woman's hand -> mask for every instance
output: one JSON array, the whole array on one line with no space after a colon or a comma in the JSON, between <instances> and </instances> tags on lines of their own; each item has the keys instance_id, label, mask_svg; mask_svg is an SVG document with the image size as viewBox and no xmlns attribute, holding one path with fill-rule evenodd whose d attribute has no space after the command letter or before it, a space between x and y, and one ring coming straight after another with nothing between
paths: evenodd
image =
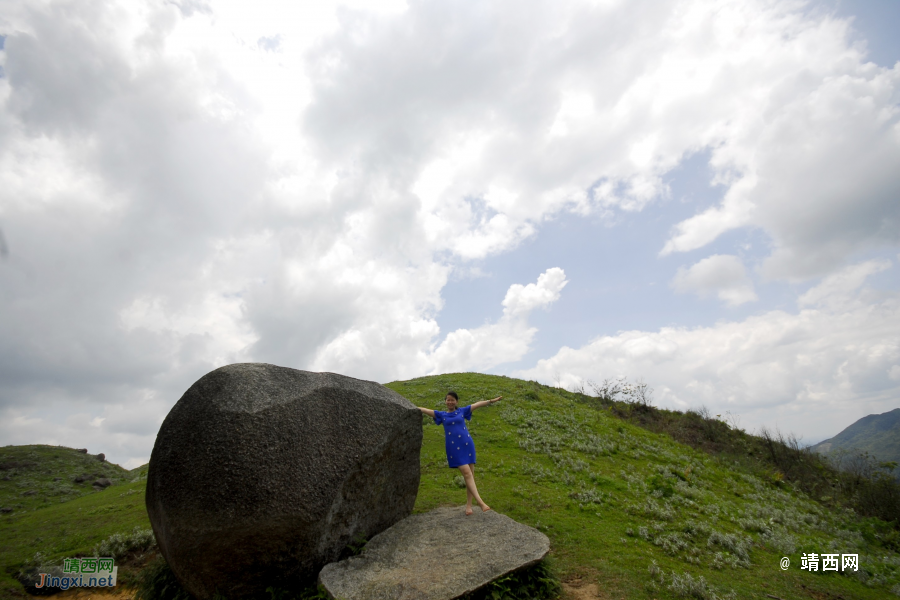
<instances>
[{"instance_id":1,"label":"woman's hand","mask_svg":"<svg viewBox=\"0 0 900 600\"><path fill-rule=\"evenodd\" d=\"M495 403L502 399L502 396L499 396L493 399L481 401L471 404L471 409L474 410L481 407L490 405Z\"/></svg>"},{"instance_id":2,"label":"woman's hand","mask_svg":"<svg viewBox=\"0 0 900 600\"><path fill-rule=\"evenodd\" d=\"M434 418L434 410L429 409L421 407L417 407L421 412L433 418Z\"/></svg>"}]
</instances>

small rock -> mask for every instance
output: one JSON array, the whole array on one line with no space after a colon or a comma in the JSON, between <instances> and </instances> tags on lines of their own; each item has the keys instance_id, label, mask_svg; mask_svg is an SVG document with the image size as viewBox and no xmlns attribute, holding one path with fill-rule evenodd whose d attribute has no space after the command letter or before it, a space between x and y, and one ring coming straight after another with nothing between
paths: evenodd
<instances>
[{"instance_id":1,"label":"small rock","mask_svg":"<svg viewBox=\"0 0 900 600\"><path fill-rule=\"evenodd\" d=\"M105 454L103 453L101 453L96 456L96 457L100 462L104 462L105 460Z\"/></svg>"},{"instance_id":2,"label":"small rock","mask_svg":"<svg viewBox=\"0 0 900 600\"><path fill-rule=\"evenodd\" d=\"M76 449L77 452L87 454L88 450L85 448L81 449Z\"/></svg>"},{"instance_id":3,"label":"small rock","mask_svg":"<svg viewBox=\"0 0 900 600\"><path fill-rule=\"evenodd\" d=\"M13 508L7 507L3 507L1 508L0 509L0 513L7 514L7 513L11 513L13 510Z\"/></svg>"},{"instance_id":4,"label":"small rock","mask_svg":"<svg viewBox=\"0 0 900 600\"><path fill-rule=\"evenodd\" d=\"M32 496L37 494L37 491L35 490L29 490L22 493L23 496Z\"/></svg>"},{"instance_id":5,"label":"small rock","mask_svg":"<svg viewBox=\"0 0 900 600\"><path fill-rule=\"evenodd\" d=\"M61 481L62 478L58 477L55 477L53 480L54 482L59 481Z\"/></svg>"},{"instance_id":6,"label":"small rock","mask_svg":"<svg viewBox=\"0 0 900 600\"><path fill-rule=\"evenodd\" d=\"M0 463L0 470L21 469L29 468L37 465L37 463L25 461L8 461Z\"/></svg>"},{"instance_id":7,"label":"small rock","mask_svg":"<svg viewBox=\"0 0 900 600\"><path fill-rule=\"evenodd\" d=\"M549 553L549 540L545 535L506 516L491 511L466 517L463 507L452 508L444 507L422 514L412 515L372 538L359 556L325 566L319 574L319 582L332 597L346 600L451 600L476 591L492 581L519 569L536 564Z\"/></svg>"},{"instance_id":8,"label":"small rock","mask_svg":"<svg viewBox=\"0 0 900 600\"><path fill-rule=\"evenodd\" d=\"M84 475L79 475L74 478L74 483L83 483L85 480L86 482L87 477L83 476Z\"/></svg>"},{"instance_id":9,"label":"small rock","mask_svg":"<svg viewBox=\"0 0 900 600\"><path fill-rule=\"evenodd\" d=\"M106 478L100 478L93 482L92 486L100 488L105 488L110 486L112 482Z\"/></svg>"}]
</instances>

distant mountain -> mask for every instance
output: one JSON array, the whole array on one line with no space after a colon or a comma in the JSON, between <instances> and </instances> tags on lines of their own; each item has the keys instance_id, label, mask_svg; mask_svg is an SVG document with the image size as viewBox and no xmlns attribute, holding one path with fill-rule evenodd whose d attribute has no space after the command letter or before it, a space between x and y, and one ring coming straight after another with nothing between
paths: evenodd
<instances>
[{"instance_id":1,"label":"distant mountain","mask_svg":"<svg viewBox=\"0 0 900 600\"><path fill-rule=\"evenodd\" d=\"M869 415L860 419L832 438L815 445L811 448L822 454L829 454L839 449L864 451L881 461L893 461L900 462L900 407L886 413Z\"/></svg>"}]
</instances>

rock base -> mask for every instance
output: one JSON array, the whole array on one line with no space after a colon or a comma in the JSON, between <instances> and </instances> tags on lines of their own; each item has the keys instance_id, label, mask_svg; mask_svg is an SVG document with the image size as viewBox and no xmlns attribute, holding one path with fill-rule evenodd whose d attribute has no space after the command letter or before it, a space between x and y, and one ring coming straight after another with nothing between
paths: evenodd
<instances>
[{"instance_id":1,"label":"rock base","mask_svg":"<svg viewBox=\"0 0 900 600\"><path fill-rule=\"evenodd\" d=\"M474 515L465 516L463 507L436 509L427 513L409 516L371 539L359 556L325 566L319 574L319 582L332 597L344 600L449 600L466 595L513 571L538 563L549 552L549 539L540 532L492 510L482 514L476 506Z\"/></svg>"}]
</instances>

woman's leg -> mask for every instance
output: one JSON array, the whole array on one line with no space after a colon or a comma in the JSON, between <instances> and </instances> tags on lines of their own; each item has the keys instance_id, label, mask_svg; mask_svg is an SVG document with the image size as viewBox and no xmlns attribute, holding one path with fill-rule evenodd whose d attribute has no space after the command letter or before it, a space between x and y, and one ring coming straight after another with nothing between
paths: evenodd
<instances>
[{"instance_id":1,"label":"woman's leg","mask_svg":"<svg viewBox=\"0 0 900 600\"><path fill-rule=\"evenodd\" d=\"M467 513L470 513L472 504L473 495L467 484L467 500L466 507ZM475 464L470 464L472 465L468 465L472 473L473 479L474 482L474 476Z\"/></svg>"},{"instance_id":2,"label":"woman's leg","mask_svg":"<svg viewBox=\"0 0 900 600\"><path fill-rule=\"evenodd\" d=\"M463 476L466 484L467 492L467 497L471 498L467 504L466 509L466 515L472 514L471 505L471 499L475 500L481 508L483 512L490 510L489 505L485 504L479 495L475 483L472 465L463 465L459 467L459 469Z\"/></svg>"}]
</instances>

